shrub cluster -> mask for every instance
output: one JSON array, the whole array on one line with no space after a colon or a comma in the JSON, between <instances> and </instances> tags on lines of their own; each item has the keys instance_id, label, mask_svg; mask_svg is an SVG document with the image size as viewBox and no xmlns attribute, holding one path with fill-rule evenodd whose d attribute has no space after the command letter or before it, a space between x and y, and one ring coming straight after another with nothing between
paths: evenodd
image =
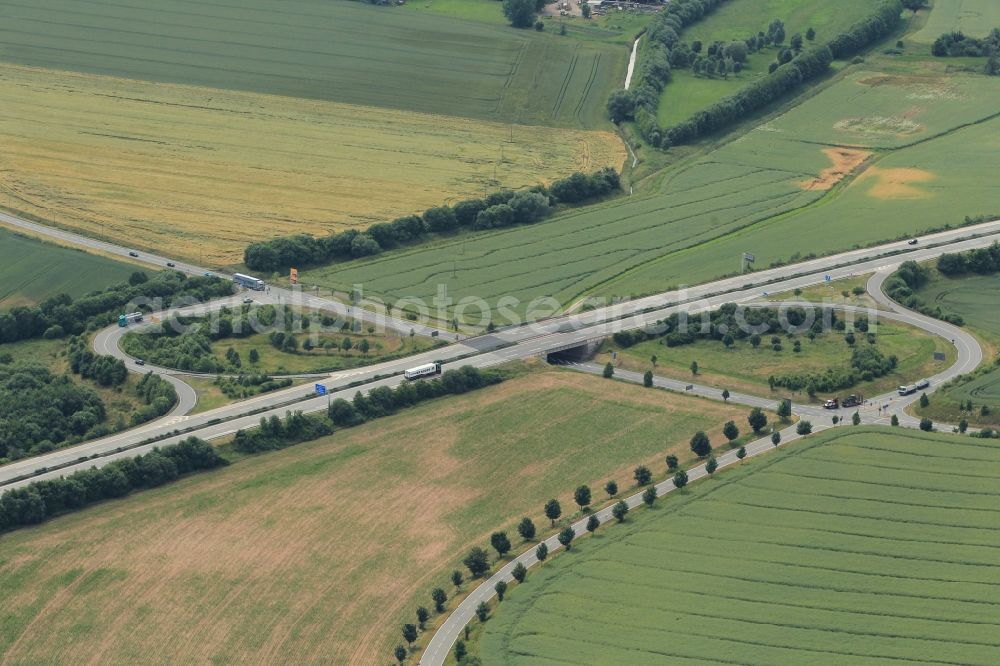
<instances>
[{"instance_id":1,"label":"shrub cluster","mask_svg":"<svg viewBox=\"0 0 1000 666\"><path fill-rule=\"evenodd\" d=\"M93 380L103 387L119 386L126 381L128 373L124 362L120 359L110 356L94 354L88 347L86 340L80 336L75 336L70 342L68 357L72 372L84 378Z\"/></svg>"},{"instance_id":2,"label":"shrub cluster","mask_svg":"<svg viewBox=\"0 0 1000 666\"><path fill-rule=\"evenodd\" d=\"M275 379L265 374L241 374L236 377L217 377L214 383L227 396L234 399L240 399L263 393L269 392L291 386L293 382L291 378Z\"/></svg>"},{"instance_id":3,"label":"shrub cluster","mask_svg":"<svg viewBox=\"0 0 1000 666\"><path fill-rule=\"evenodd\" d=\"M458 369L445 371L440 378L415 382L404 382L393 389L385 386L372 389L366 397L358 391L351 402L340 398L331 402L328 412L329 419L336 425L342 427L350 427L361 424L367 420L393 414L400 409L428 400L446 395L456 395L501 382L504 375L494 371L484 371L468 365Z\"/></svg>"},{"instance_id":4,"label":"shrub cluster","mask_svg":"<svg viewBox=\"0 0 1000 666\"><path fill-rule=\"evenodd\" d=\"M130 426L135 426L152 420L168 413L179 400L175 388L171 383L159 376L150 372L145 375L138 383L135 390L136 394L146 405L133 414L130 420Z\"/></svg>"},{"instance_id":5,"label":"shrub cluster","mask_svg":"<svg viewBox=\"0 0 1000 666\"><path fill-rule=\"evenodd\" d=\"M88 327L108 325L116 321L123 307L138 298L162 298L164 307L169 307L170 303L181 298L202 301L233 294L233 283L212 277L188 277L176 271L159 272L147 280L132 279L129 283L112 285L103 291L94 293L75 300L64 294L52 297L37 306L12 308L10 312L0 314L0 344L39 337L60 338L67 334L81 335Z\"/></svg>"},{"instance_id":6,"label":"shrub cluster","mask_svg":"<svg viewBox=\"0 0 1000 666\"><path fill-rule=\"evenodd\" d=\"M938 270L943 274L950 277L962 275L967 273L990 274L1000 271L1000 244L995 243L989 247L975 249L962 253L948 253L940 255L937 265Z\"/></svg>"},{"instance_id":7,"label":"shrub cluster","mask_svg":"<svg viewBox=\"0 0 1000 666\"><path fill-rule=\"evenodd\" d=\"M375 255L387 249L422 241L432 234L449 233L461 228L479 230L535 223L551 214L552 206L558 203L574 204L606 196L620 189L619 175L613 168L607 167L591 174L577 173L553 183L548 189L538 185L521 193L503 189L484 198L461 201L453 206L440 206L425 211L422 216L412 215L399 218L391 222L374 224L364 231L350 230L320 238L305 234L279 237L251 244L244 252L244 263L252 270L272 272Z\"/></svg>"},{"instance_id":8,"label":"shrub cluster","mask_svg":"<svg viewBox=\"0 0 1000 666\"><path fill-rule=\"evenodd\" d=\"M23 488L9 490L0 495L0 531L39 523L58 514L82 508L102 500L126 496L133 490L158 486L174 480L181 476L195 471L215 468L226 464L211 445L193 436L176 444L154 449L148 454L113 461L102 467L79 471L62 478L34 482Z\"/></svg>"},{"instance_id":9,"label":"shrub cluster","mask_svg":"<svg viewBox=\"0 0 1000 666\"><path fill-rule=\"evenodd\" d=\"M91 435L91 431L106 418L106 408L97 393L90 388L74 384L68 376L53 375L46 367L34 364L21 364L10 367L0 366L0 459L14 459L50 451L67 442L77 442Z\"/></svg>"},{"instance_id":10,"label":"shrub cluster","mask_svg":"<svg viewBox=\"0 0 1000 666\"><path fill-rule=\"evenodd\" d=\"M850 368L831 367L820 373L794 373L772 377L770 383L774 386L781 386L793 391L806 390L812 396L818 392L829 393L854 386L859 380L868 381L888 374L896 368L898 360L894 355L887 357L874 347L857 347L852 353Z\"/></svg>"},{"instance_id":11,"label":"shrub cluster","mask_svg":"<svg viewBox=\"0 0 1000 666\"><path fill-rule=\"evenodd\" d=\"M884 282L883 288L886 294L891 298L906 307L932 317L938 318L958 326L964 325L964 320L960 315L952 313L944 313L939 306L931 307L924 302L915 292L927 282L930 276L927 269L913 261L908 261L903 263L895 274ZM946 268L950 266L951 259L945 259Z\"/></svg>"},{"instance_id":12,"label":"shrub cluster","mask_svg":"<svg viewBox=\"0 0 1000 666\"><path fill-rule=\"evenodd\" d=\"M994 28L986 38L979 39L964 35L962 32L953 32L943 34L936 39L932 47L932 55L940 57L977 57L993 55L1000 51L1000 28Z\"/></svg>"},{"instance_id":13,"label":"shrub cluster","mask_svg":"<svg viewBox=\"0 0 1000 666\"><path fill-rule=\"evenodd\" d=\"M237 431L233 443L234 449L244 453L254 453L280 449L285 447L331 434L333 430L326 418L306 415L298 412L287 412L284 421L274 414L269 418L261 418L259 428L251 431L241 430Z\"/></svg>"}]
</instances>

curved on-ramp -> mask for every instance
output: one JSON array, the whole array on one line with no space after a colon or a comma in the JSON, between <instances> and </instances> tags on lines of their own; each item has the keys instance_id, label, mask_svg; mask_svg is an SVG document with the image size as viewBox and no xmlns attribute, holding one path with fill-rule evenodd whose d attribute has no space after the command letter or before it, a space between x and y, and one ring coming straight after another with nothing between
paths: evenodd
<instances>
[{"instance_id":1,"label":"curved on-ramp","mask_svg":"<svg viewBox=\"0 0 1000 666\"><path fill-rule=\"evenodd\" d=\"M904 308L887 297L882 290L883 282L901 265L901 261L879 267L868 281L868 289L872 296L885 310L840 304L827 304L804 301L746 303L746 307L825 307L903 322L948 340L955 346L957 353L956 361L943 371L928 378L931 382L926 392L934 392L939 385L957 376L974 370L983 360L983 352L977 340L969 333L953 325ZM481 603L490 601L495 595L495 585L501 581L512 583L512 571L519 563L529 568L539 563L534 551L538 544L534 544L477 586L451 613L434 634L420 658L420 666L442 666L459 635L475 616L475 609ZM864 423L887 424L895 414L901 426L916 428L920 422L905 411L908 406L919 399L919 395L901 396L893 391L869 399L858 411ZM653 382L660 387L719 400L722 396L717 388L658 377ZM749 406L766 407L774 404L774 400L734 392L728 400ZM775 447L767 437L745 446L747 457L763 454ZM813 406L797 406L794 411L797 416L816 418L831 414L821 408ZM727 451L717 457L718 466L722 468L739 462L735 451ZM792 426L781 431L781 446L801 438ZM690 482L708 475L704 463L687 471ZM659 497L675 490L672 478L655 485ZM577 537L587 533L588 516L570 525ZM613 519L610 505L594 513L602 525ZM562 548L556 534L542 541L552 554ZM625 499L630 509L641 506L643 489ZM615 372L629 381L642 382L640 373ZM594 364L573 364L588 372L599 373L603 369ZM832 427L824 421L813 421L813 433Z\"/></svg>"}]
</instances>

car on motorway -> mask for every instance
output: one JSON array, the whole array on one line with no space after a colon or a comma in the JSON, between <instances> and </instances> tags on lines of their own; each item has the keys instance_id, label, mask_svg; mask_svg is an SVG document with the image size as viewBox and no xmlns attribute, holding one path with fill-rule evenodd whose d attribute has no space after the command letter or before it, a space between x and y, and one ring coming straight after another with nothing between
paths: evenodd
<instances>
[{"instance_id":1,"label":"car on motorway","mask_svg":"<svg viewBox=\"0 0 1000 666\"><path fill-rule=\"evenodd\" d=\"M914 245L918 244L918 239L912 239L908 241L909 246L910 245Z\"/></svg>"},{"instance_id":2,"label":"car on motorway","mask_svg":"<svg viewBox=\"0 0 1000 666\"><path fill-rule=\"evenodd\" d=\"M139 366L144 366L145 364L145 360L140 358L135 360L135 364Z\"/></svg>"},{"instance_id":3,"label":"car on motorway","mask_svg":"<svg viewBox=\"0 0 1000 666\"><path fill-rule=\"evenodd\" d=\"M171 268L175 267L175 263L173 262L167 262L166 265L167 267L171 267Z\"/></svg>"},{"instance_id":4,"label":"car on motorway","mask_svg":"<svg viewBox=\"0 0 1000 666\"><path fill-rule=\"evenodd\" d=\"M133 251L131 251L127 254L132 257L136 257L137 258L139 256L137 252Z\"/></svg>"}]
</instances>

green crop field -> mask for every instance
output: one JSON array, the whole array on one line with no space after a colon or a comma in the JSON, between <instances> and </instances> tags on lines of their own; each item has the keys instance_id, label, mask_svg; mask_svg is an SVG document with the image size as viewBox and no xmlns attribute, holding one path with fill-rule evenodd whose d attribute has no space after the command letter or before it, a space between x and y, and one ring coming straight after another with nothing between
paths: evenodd
<instances>
[{"instance_id":1,"label":"green crop field","mask_svg":"<svg viewBox=\"0 0 1000 666\"><path fill-rule=\"evenodd\" d=\"M801 353L793 352L793 341L782 337L782 351L774 352L766 335L759 348L754 349L748 340L739 340L729 349L717 340L700 340L691 344L668 348L657 340L649 340L623 350L609 342L604 348L605 353L615 348L624 368L642 372L652 369L654 374L677 379L692 380L691 363L696 361L699 367L698 382L719 388L761 395L771 394L767 377L805 373L822 373L828 368L841 368L850 366L852 348L847 345L841 332L820 333L812 342L805 335L795 336L801 343ZM941 338L912 327L888 321L880 321L870 330L877 331L875 348L886 356L897 355L898 365L895 371L872 381L862 381L840 393L872 395L891 390L916 378L932 375L950 365L955 359L954 347ZM855 347L862 348L868 345L862 333L858 333ZM795 393L796 402L810 402L805 391ZM933 352L945 352L945 361L936 363L933 359ZM789 395L788 389L777 388L773 393L774 397ZM609 355L598 355L597 361L603 363L611 359ZM817 395L814 402L819 402L831 396ZM657 366L652 368L651 358L657 355Z\"/></svg>"},{"instance_id":2,"label":"green crop field","mask_svg":"<svg viewBox=\"0 0 1000 666\"><path fill-rule=\"evenodd\" d=\"M759 267L813 253L827 253L961 221L965 218L998 210L990 181L984 179L1000 146L1000 120L994 118L1000 99L1000 79L966 75L947 75L933 63L918 74L881 74L866 65L803 104L695 161L681 165L667 175L657 193L630 197L562 215L541 225L475 235L310 271L306 280L342 290L356 284L391 301L406 296L430 299L442 283L452 298L478 297L494 304L501 296L515 296L523 307L535 297L552 296L566 307L586 294L627 296L661 291L677 285L696 284L737 270L743 251L754 252ZM897 125L880 119L907 119L907 133L900 137Z\"/></svg>"},{"instance_id":3,"label":"green crop field","mask_svg":"<svg viewBox=\"0 0 1000 666\"><path fill-rule=\"evenodd\" d=\"M531 515L543 533L549 530L540 509L549 497L558 497L569 514L573 489L583 482L593 485L595 501L604 501L603 482L614 477L625 490L635 465L643 462L662 475L667 452L689 459L688 438L702 428L718 441L726 419L745 420L747 409L559 370L542 369L477 392L431 403L274 454L243 458L231 466L0 537L0 660L12 663L59 663L81 654L99 655L101 663L286 663L386 664L399 640L399 629L419 605L430 606L430 589L440 585L453 594L448 575L472 544L486 545L494 529L512 529L522 516Z\"/></svg>"},{"instance_id":4,"label":"green crop field","mask_svg":"<svg viewBox=\"0 0 1000 666\"><path fill-rule=\"evenodd\" d=\"M941 663L992 666L1000 653L995 592L1000 580L995 554L1000 545L1000 448L978 440L877 429L841 428L717 475L636 514L626 524L603 527L594 538L581 539L514 588L486 622L478 649L483 663L510 666L525 664L844 664Z\"/></svg>"},{"instance_id":5,"label":"green crop field","mask_svg":"<svg viewBox=\"0 0 1000 666\"><path fill-rule=\"evenodd\" d=\"M13 306L37 304L49 297L63 293L78 297L90 292L102 289L113 283L125 280L139 267L82 251L48 243L0 227L0 309L8 309Z\"/></svg>"},{"instance_id":6,"label":"green crop field","mask_svg":"<svg viewBox=\"0 0 1000 666\"><path fill-rule=\"evenodd\" d=\"M985 37L992 28L1000 27L1000 4L992 0L934 0L932 10L925 25L914 37L916 41L931 43L941 34L954 31L961 31L970 36Z\"/></svg>"},{"instance_id":7,"label":"green crop field","mask_svg":"<svg viewBox=\"0 0 1000 666\"><path fill-rule=\"evenodd\" d=\"M238 3L192 3L181 0L132 0L122 3L105 0L83 3L72 0L45 0L27 4L0 1L0 60L26 65L151 81L178 83L489 120L578 126L604 125L603 101L623 70L623 49L565 41L549 35L341 0L294 0L278 4L265 0L250 0Z\"/></svg>"},{"instance_id":8,"label":"green crop field","mask_svg":"<svg viewBox=\"0 0 1000 666\"><path fill-rule=\"evenodd\" d=\"M726 2L709 16L686 29L681 37L688 42L697 40L703 43L741 41L761 31L766 32L769 23L776 19L784 21L786 33L785 47L795 33L805 34L810 26L816 31L816 44L824 44L870 11L871 0L851 0L831 3L826 0L766 0L762 2ZM776 59L779 49L774 46L749 55L742 74L725 78L695 77L689 69L675 71L672 80L661 93L657 114L660 126L668 126L683 121L698 111L726 96L734 94L750 80L767 73L768 65Z\"/></svg>"},{"instance_id":9,"label":"green crop field","mask_svg":"<svg viewBox=\"0 0 1000 666\"><path fill-rule=\"evenodd\" d=\"M967 326L986 342L986 363L980 372L964 380L951 383L934 394L928 407L915 409L919 414L937 420L955 423L964 418L977 425L1000 426L1000 368L990 363L1000 337L1000 314L996 305L996 295L1000 289L1000 275L970 275L957 278L948 278L933 270L931 280L916 293L930 307L940 307L945 314L960 314ZM975 406L971 413L961 409L960 404L971 400ZM989 413L980 412L983 405L988 407Z\"/></svg>"}]
</instances>

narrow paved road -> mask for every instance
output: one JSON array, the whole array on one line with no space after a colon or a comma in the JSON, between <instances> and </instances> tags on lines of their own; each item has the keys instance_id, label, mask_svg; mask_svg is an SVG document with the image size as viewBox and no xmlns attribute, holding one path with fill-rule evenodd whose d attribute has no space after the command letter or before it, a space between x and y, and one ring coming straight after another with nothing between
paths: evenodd
<instances>
[{"instance_id":1,"label":"narrow paved road","mask_svg":"<svg viewBox=\"0 0 1000 666\"><path fill-rule=\"evenodd\" d=\"M940 384L976 368L983 360L982 350L975 338L963 330L950 324L903 308L887 297L882 290L883 281L895 271L902 259L892 264L881 266L868 282L868 289L877 302L889 309L881 311L854 306L830 304L830 308L899 321L922 329L950 341L956 347L957 357L953 364L927 379L931 382L926 392L933 392ZM441 627L435 632L420 659L421 666L441 666L459 635L473 619L477 605L493 598L497 581L513 581L511 572L518 562L529 568L538 562L534 545L484 581L454 609ZM811 421L814 433L832 426L832 416L837 413L843 419L858 411L864 423L889 425L892 415L897 415L901 426L916 428L920 421L906 413L906 407L919 399L919 393L904 397L893 391L867 399L863 407L825 411L821 406L793 403L793 413L799 418ZM722 400L720 388L655 376L654 386L717 400ZM734 403L767 409L774 408L777 399L735 392L728 399ZM750 307L815 307L820 304L812 302L783 301L779 303L745 303ZM773 447L768 437L746 446L748 457L765 453ZM614 377L640 384L644 381L641 373L616 368ZM597 375L603 374L603 366L593 363L567 363L571 367ZM739 462L734 451L728 451L717 457L720 468ZM800 438L791 427L780 432L782 445ZM703 464L687 472L691 482L708 475ZM657 485L658 494L663 495L675 490L671 479ZM596 513L602 524L613 518L610 506ZM545 541L550 553L563 547L553 535ZM637 492L626 500L631 509L641 504L641 492ZM577 536L586 533L586 518L572 525ZM913 377L913 382L923 378Z\"/></svg>"}]
</instances>

